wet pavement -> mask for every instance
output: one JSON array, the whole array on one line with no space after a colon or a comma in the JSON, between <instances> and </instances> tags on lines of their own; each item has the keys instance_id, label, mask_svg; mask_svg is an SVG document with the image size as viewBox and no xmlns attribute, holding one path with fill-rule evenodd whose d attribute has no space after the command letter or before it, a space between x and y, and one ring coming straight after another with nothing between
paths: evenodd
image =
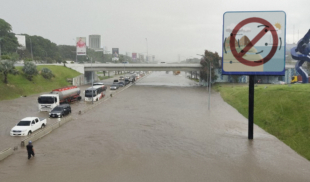
<instances>
[{"instance_id":1,"label":"wet pavement","mask_svg":"<svg viewBox=\"0 0 310 182\"><path fill-rule=\"evenodd\" d=\"M218 93L213 92L211 96L211 111L208 110L208 95L206 88L198 87L196 82L189 80L182 74L176 76L162 72L154 72L139 82L114 96L91 110L81 115L72 113L74 119L33 144L37 155L34 159L27 160L25 149L16 150L13 155L1 162L0 169L0 181L12 182L19 181L44 181L49 182L60 181L124 181L128 182L163 181L267 181L310 181L310 162L302 157L276 138L256 126L254 128L254 141L247 140L247 120L233 108L224 102ZM21 98L21 102L4 101L5 105L0 101L1 118L10 117L18 120L25 116L18 113L28 98L28 106L29 112L36 112L36 96ZM18 112L10 115L2 112L9 112L2 107L4 106ZM83 106L82 102L76 104L76 110ZM9 133L1 131L1 138Z\"/></svg>"}]
</instances>

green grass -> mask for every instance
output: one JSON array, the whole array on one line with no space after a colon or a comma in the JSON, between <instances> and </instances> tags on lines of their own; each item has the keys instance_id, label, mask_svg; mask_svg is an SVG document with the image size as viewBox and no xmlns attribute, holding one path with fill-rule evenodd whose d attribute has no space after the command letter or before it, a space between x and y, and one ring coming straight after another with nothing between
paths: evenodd
<instances>
[{"instance_id":1,"label":"green grass","mask_svg":"<svg viewBox=\"0 0 310 182\"><path fill-rule=\"evenodd\" d=\"M2 74L0 76L0 100L8 100L17 98L21 96L34 94L44 92L50 91L54 89L59 88L70 85L66 79L69 78L73 78L81 74L76 71L66 67L60 66L45 65L41 65L36 67L39 72L43 67L50 69L53 73L56 76L50 80L45 79L39 74L34 77L32 81L27 80L23 74L22 67L15 67L21 73L18 75L14 75L8 74L8 84L4 84L3 81L4 78Z\"/></svg>"},{"instance_id":2,"label":"green grass","mask_svg":"<svg viewBox=\"0 0 310 182\"><path fill-rule=\"evenodd\" d=\"M254 123L256 124L285 143L301 155L310 160L310 132L309 128L310 124L310 114L309 110L310 102L310 84L297 84L293 85L255 85L254 102ZM220 92L224 100L239 111L243 116L248 117L248 85L236 84L218 84L213 88Z\"/></svg>"}]
</instances>

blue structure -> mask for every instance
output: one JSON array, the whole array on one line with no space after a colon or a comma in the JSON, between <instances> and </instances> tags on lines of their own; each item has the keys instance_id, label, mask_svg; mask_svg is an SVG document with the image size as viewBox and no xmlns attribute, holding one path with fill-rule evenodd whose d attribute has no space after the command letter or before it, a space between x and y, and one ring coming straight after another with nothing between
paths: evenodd
<instances>
[{"instance_id":1,"label":"blue structure","mask_svg":"<svg viewBox=\"0 0 310 182\"><path fill-rule=\"evenodd\" d=\"M293 59L297 60L297 62L295 66L295 68L297 71L302 77L302 83L308 83L308 75L306 71L302 68L302 65L305 61L310 62L310 46L309 42L310 36L310 28L309 30L303 38L298 41L297 46L298 47L293 47L291 50L291 55Z\"/></svg>"}]
</instances>

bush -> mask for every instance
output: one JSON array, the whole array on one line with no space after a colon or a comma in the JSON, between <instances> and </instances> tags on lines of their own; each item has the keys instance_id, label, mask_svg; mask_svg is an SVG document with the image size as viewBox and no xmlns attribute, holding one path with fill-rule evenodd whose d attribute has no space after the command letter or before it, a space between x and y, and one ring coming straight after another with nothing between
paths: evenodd
<instances>
[{"instance_id":1,"label":"bush","mask_svg":"<svg viewBox=\"0 0 310 182\"><path fill-rule=\"evenodd\" d=\"M1 59L4 60L11 60L11 57L8 55L1 55Z\"/></svg>"},{"instance_id":2,"label":"bush","mask_svg":"<svg viewBox=\"0 0 310 182\"><path fill-rule=\"evenodd\" d=\"M28 80L32 81L33 76L37 75L38 73L37 68L36 70L36 65L32 62L26 62L25 61L24 66L22 70L23 71L25 75Z\"/></svg>"},{"instance_id":3,"label":"bush","mask_svg":"<svg viewBox=\"0 0 310 182\"><path fill-rule=\"evenodd\" d=\"M51 79L52 77L56 77L55 76L50 69L46 68L42 68L41 73L42 76L46 79Z\"/></svg>"}]
</instances>

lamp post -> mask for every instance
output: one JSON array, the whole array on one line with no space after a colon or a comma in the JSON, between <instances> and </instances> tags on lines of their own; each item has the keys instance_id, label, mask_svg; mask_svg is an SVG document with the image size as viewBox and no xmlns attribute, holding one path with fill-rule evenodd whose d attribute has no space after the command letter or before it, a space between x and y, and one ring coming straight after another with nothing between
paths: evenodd
<instances>
[{"instance_id":1,"label":"lamp post","mask_svg":"<svg viewBox=\"0 0 310 182\"><path fill-rule=\"evenodd\" d=\"M91 72L92 76L92 105L93 103L93 71ZM91 69L92 67L92 56L91 58Z\"/></svg>"},{"instance_id":2,"label":"lamp post","mask_svg":"<svg viewBox=\"0 0 310 182\"><path fill-rule=\"evenodd\" d=\"M147 53L147 63L148 61L148 42L146 37L146 41Z\"/></svg>"},{"instance_id":3,"label":"lamp post","mask_svg":"<svg viewBox=\"0 0 310 182\"><path fill-rule=\"evenodd\" d=\"M209 60L209 66L210 72L209 70L210 73L209 78L209 82L207 79L208 83L209 96L208 101L208 110L210 110L210 102L211 88L211 60ZM203 57L206 59L205 55L196 54Z\"/></svg>"},{"instance_id":4,"label":"lamp post","mask_svg":"<svg viewBox=\"0 0 310 182\"><path fill-rule=\"evenodd\" d=\"M32 42L30 37L29 36L31 47L31 54L32 60L33 62L33 57L32 46Z\"/></svg>"},{"instance_id":5,"label":"lamp post","mask_svg":"<svg viewBox=\"0 0 310 182\"><path fill-rule=\"evenodd\" d=\"M47 61L47 52L44 50L43 50L46 54L46 63Z\"/></svg>"},{"instance_id":6,"label":"lamp post","mask_svg":"<svg viewBox=\"0 0 310 182\"><path fill-rule=\"evenodd\" d=\"M76 57L75 62L77 62L77 50L75 51ZM75 45L76 48L76 41L77 40L73 39L75 43L74 45Z\"/></svg>"},{"instance_id":7,"label":"lamp post","mask_svg":"<svg viewBox=\"0 0 310 182\"><path fill-rule=\"evenodd\" d=\"M94 95L93 88L93 71L91 71L91 75L92 79L91 83L92 85L92 105L93 103L93 95L94 97L93 93ZM92 68L92 57L90 57L91 63L91 70ZM89 59L88 55L86 58L87 59Z\"/></svg>"},{"instance_id":8,"label":"lamp post","mask_svg":"<svg viewBox=\"0 0 310 182\"><path fill-rule=\"evenodd\" d=\"M0 38L0 62L1 60L1 42L2 38Z\"/></svg>"}]
</instances>

